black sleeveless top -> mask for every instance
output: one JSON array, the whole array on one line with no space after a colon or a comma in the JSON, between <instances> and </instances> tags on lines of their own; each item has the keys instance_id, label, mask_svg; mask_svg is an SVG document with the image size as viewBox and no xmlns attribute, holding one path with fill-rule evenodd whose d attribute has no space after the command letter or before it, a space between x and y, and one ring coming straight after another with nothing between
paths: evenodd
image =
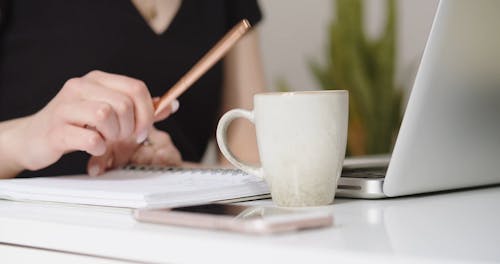
<instances>
[{"instance_id":1,"label":"black sleeveless top","mask_svg":"<svg viewBox=\"0 0 500 264\"><path fill-rule=\"evenodd\" d=\"M170 87L233 25L243 18L247 18L254 25L262 18L256 0L212 0L208 1L184 0L167 30L159 35L153 32L130 0L101 0L97 1L79 0L50 0L40 1L18 0L10 1L0 0L1 16L0 45L0 120L2 121L32 114L44 107L56 94L67 79L83 75L94 69L130 76L145 81L153 96L160 96ZM213 137L221 102L222 66L218 63L186 92L179 98L181 109L165 121L156 124L157 128L167 131L186 161L199 161L204 153L209 140ZM85 173L88 155L82 152L75 152L66 155L56 164L37 172L23 172L20 177Z\"/></svg>"}]
</instances>

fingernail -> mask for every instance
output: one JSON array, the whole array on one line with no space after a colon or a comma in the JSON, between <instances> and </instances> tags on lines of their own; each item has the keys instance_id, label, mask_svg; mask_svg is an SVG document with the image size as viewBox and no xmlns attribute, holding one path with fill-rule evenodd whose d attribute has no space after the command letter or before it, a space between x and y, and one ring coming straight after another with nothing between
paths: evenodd
<instances>
[{"instance_id":1,"label":"fingernail","mask_svg":"<svg viewBox=\"0 0 500 264\"><path fill-rule=\"evenodd\" d=\"M179 108L180 104L178 100L174 100L171 104L171 114L175 113Z\"/></svg>"},{"instance_id":2,"label":"fingernail","mask_svg":"<svg viewBox=\"0 0 500 264\"><path fill-rule=\"evenodd\" d=\"M108 169L112 167L113 165L113 159L111 156L107 161L106 165Z\"/></svg>"},{"instance_id":3,"label":"fingernail","mask_svg":"<svg viewBox=\"0 0 500 264\"><path fill-rule=\"evenodd\" d=\"M96 163L95 165L91 165L91 167L90 167L88 172L90 177L91 176L93 177L98 175L100 171L100 169L98 165Z\"/></svg>"},{"instance_id":4,"label":"fingernail","mask_svg":"<svg viewBox=\"0 0 500 264\"><path fill-rule=\"evenodd\" d=\"M137 137L136 143L140 144L141 143L145 141L148 136L148 130L143 130L145 131L140 132Z\"/></svg>"}]
</instances>

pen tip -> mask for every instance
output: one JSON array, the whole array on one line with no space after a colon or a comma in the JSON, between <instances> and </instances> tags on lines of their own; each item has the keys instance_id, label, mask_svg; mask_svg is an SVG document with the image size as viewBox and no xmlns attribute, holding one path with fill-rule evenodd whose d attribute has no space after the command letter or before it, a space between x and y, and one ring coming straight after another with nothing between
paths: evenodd
<instances>
[{"instance_id":1,"label":"pen tip","mask_svg":"<svg viewBox=\"0 0 500 264\"><path fill-rule=\"evenodd\" d=\"M251 26L250 22L246 19L243 19L242 21L246 28L250 28Z\"/></svg>"}]
</instances>

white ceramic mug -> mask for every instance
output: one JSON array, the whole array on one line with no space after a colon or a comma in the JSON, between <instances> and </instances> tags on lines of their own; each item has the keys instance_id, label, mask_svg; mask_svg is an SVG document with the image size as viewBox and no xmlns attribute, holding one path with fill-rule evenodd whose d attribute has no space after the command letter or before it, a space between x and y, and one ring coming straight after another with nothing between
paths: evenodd
<instances>
[{"instance_id":1,"label":"white ceramic mug","mask_svg":"<svg viewBox=\"0 0 500 264\"><path fill-rule=\"evenodd\" d=\"M233 109L224 114L220 120L217 129L217 142L222 153L233 165L246 172L265 179L270 188L273 201L280 206L315 206L329 204L333 202L344 159L347 139L348 113L348 92L344 90L295 92L277 93L262 93L254 96L254 110L250 111L239 109ZM256 128L257 141L262 167L257 167L246 164L233 155L227 145L226 133L229 125L235 118L245 118L253 122Z\"/></svg>"}]
</instances>

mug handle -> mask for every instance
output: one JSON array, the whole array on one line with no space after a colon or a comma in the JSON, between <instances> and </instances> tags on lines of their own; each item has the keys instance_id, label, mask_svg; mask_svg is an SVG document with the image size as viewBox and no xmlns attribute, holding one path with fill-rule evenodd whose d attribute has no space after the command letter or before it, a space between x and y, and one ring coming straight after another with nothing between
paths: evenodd
<instances>
[{"instance_id":1,"label":"mug handle","mask_svg":"<svg viewBox=\"0 0 500 264\"><path fill-rule=\"evenodd\" d=\"M247 164L238 159L231 151L228 147L227 142L227 130L230 124L234 119L239 118L244 118L248 120L254 124L254 112L241 109L233 109L224 114L219 121L217 128L216 135L218 146L222 153L228 161L238 168L248 173L256 176L262 179L264 178L262 167L258 167Z\"/></svg>"}]
</instances>

